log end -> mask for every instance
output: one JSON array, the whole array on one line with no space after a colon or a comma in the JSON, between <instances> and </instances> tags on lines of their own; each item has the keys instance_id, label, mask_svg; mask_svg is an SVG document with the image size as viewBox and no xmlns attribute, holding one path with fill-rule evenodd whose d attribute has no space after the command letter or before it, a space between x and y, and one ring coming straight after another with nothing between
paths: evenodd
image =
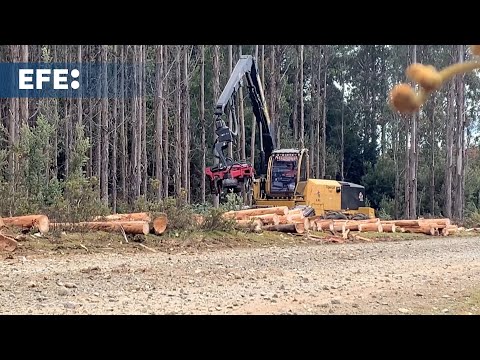
<instances>
[{"instance_id":1,"label":"log end","mask_svg":"<svg viewBox=\"0 0 480 360\"><path fill-rule=\"evenodd\" d=\"M163 214L158 214L153 221L153 228L154 232L156 235L160 235L164 233L166 229L168 224L168 220L166 214L161 213Z\"/></svg>"},{"instance_id":2,"label":"log end","mask_svg":"<svg viewBox=\"0 0 480 360\"><path fill-rule=\"evenodd\" d=\"M50 223L48 217L44 215L40 215L35 219L33 223L34 227L36 227L41 234L44 234L49 232Z\"/></svg>"},{"instance_id":3,"label":"log end","mask_svg":"<svg viewBox=\"0 0 480 360\"><path fill-rule=\"evenodd\" d=\"M0 251L12 252L16 249L18 244L16 240L7 236L0 234Z\"/></svg>"}]
</instances>

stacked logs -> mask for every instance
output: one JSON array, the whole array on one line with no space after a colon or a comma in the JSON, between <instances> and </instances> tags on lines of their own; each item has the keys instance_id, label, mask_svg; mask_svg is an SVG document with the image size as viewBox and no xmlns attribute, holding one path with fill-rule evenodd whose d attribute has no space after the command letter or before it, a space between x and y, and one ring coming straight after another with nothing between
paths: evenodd
<instances>
[{"instance_id":1,"label":"stacked logs","mask_svg":"<svg viewBox=\"0 0 480 360\"><path fill-rule=\"evenodd\" d=\"M223 214L224 217L228 219L232 219L236 221L236 227L240 229L247 229L258 232L262 230L283 232L290 233L297 233L301 234L310 229L310 223L307 217L303 216L303 209L297 209L289 210L289 208L285 206L278 206L280 207L258 208L235 211L230 211Z\"/></svg>"},{"instance_id":2,"label":"stacked logs","mask_svg":"<svg viewBox=\"0 0 480 360\"><path fill-rule=\"evenodd\" d=\"M442 235L446 236L454 234L459 230L458 226L451 224L450 219L429 219L407 220L382 220L378 218L374 218L362 220L335 220L325 219L320 216L313 216L305 217L303 209L290 209L284 205L279 207L259 208L235 211L230 211L223 214L225 218L232 219L236 221L237 228L258 231L264 230L271 231L278 231L290 233L297 233L301 234L307 231L319 231L323 232L327 231L337 235L347 238L349 232L368 232L391 233L399 232L406 233L419 233L436 236Z\"/></svg>"},{"instance_id":3,"label":"stacked logs","mask_svg":"<svg viewBox=\"0 0 480 360\"><path fill-rule=\"evenodd\" d=\"M51 227L67 230L79 229L85 231L91 230L94 231L121 232L127 234L138 235L136 234L145 235L152 233L158 235L162 234L167 230L168 220L166 214L162 213L157 214L152 220L151 214L144 212L136 213L116 214L104 216L97 216L92 220L94 221L73 223L53 223Z\"/></svg>"}]
</instances>

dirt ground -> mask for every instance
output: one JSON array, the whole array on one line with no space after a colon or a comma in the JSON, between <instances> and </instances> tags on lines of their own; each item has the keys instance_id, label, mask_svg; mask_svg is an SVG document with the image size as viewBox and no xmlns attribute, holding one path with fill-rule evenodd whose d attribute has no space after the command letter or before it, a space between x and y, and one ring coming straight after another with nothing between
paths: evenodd
<instances>
[{"instance_id":1,"label":"dirt ground","mask_svg":"<svg viewBox=\"0 0 480 360\"><path fill-rule=\"evenodd\" d=\"M142 244L130 241L126 244L123 238L106 234L81 234L44 239L31 236L20 243L20 247L13 253L0 253L0 314L400 314L480 314L480 238L475 236L463 237L445 237L415 236L386 241L334 244L285 235L267 235L243 236L220 234L207 234L191 239L179 234L168 239L149 238Z\"/></svg>"}]
</instances>

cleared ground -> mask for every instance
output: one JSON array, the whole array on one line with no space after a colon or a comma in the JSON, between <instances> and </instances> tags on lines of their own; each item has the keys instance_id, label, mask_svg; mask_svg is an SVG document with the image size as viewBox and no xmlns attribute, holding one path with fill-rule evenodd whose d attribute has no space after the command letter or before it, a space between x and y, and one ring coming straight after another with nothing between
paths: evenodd
<instances>
[{"instance_id":1,"label":"cleared ground","mask_svg":"<svg viewBox=\"0 0 480 360\"><path fill-rule=\"evenodd\" d=\"M480 314L480 237L433 237L413 236L411 240L380 241L365 243L326 244L298 237L271 235L241 237L210 234L193 239L180 237L161 241L148 238L144 247L137 243L121 243L122 238L106 234L63 236L60 240L27 238L13 254L0 253L0 313L5 314L468 314Z\"/></svg>"}]
</instances>

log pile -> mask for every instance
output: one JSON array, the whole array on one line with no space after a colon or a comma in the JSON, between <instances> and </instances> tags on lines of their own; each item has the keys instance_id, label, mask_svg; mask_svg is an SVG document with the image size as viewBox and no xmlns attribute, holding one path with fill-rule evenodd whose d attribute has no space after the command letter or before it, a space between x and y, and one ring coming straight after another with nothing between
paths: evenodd
<instances>
[{"instance_id":1,"label":"log pile","mask_svg":"<svg viewBox=\"0 0 480 360\"><path fill-rule=\"evenodd\" d=\"M394 220L383 220L376 218L361 220L337 220L325 219L321 216L304 216L309 213L304 209L289 209L285 206L278 206L280 207L258 208L235 211L230 211L223 214L225 218L235 220L238 228L248 228L255 231L261 230L303 234L307 231L329 232L334 236L338 236L345 239L353 233L375 232L380 233L418 233L435 236L446 236L455 234L459 229L457 225L452 225L450 219L442 219Z\"/></svg>"},{"instance_id":2,"label":"log pile","mask_svg":"<svg viewBox=\"0 0 480 360\"><path fill-rule=\"evenodd\" d=\"M119 232L124 234L139 235L145 235L152 233L159 235L163 234L167 230L168 220L166 214L160 213L153 217L148 213L143 212L139 213L115 214L112 215L95 217L93 221L73 223L51 223L52 227L57 229L68 230L96 231Z\"/></svg>"}]
</instances>

